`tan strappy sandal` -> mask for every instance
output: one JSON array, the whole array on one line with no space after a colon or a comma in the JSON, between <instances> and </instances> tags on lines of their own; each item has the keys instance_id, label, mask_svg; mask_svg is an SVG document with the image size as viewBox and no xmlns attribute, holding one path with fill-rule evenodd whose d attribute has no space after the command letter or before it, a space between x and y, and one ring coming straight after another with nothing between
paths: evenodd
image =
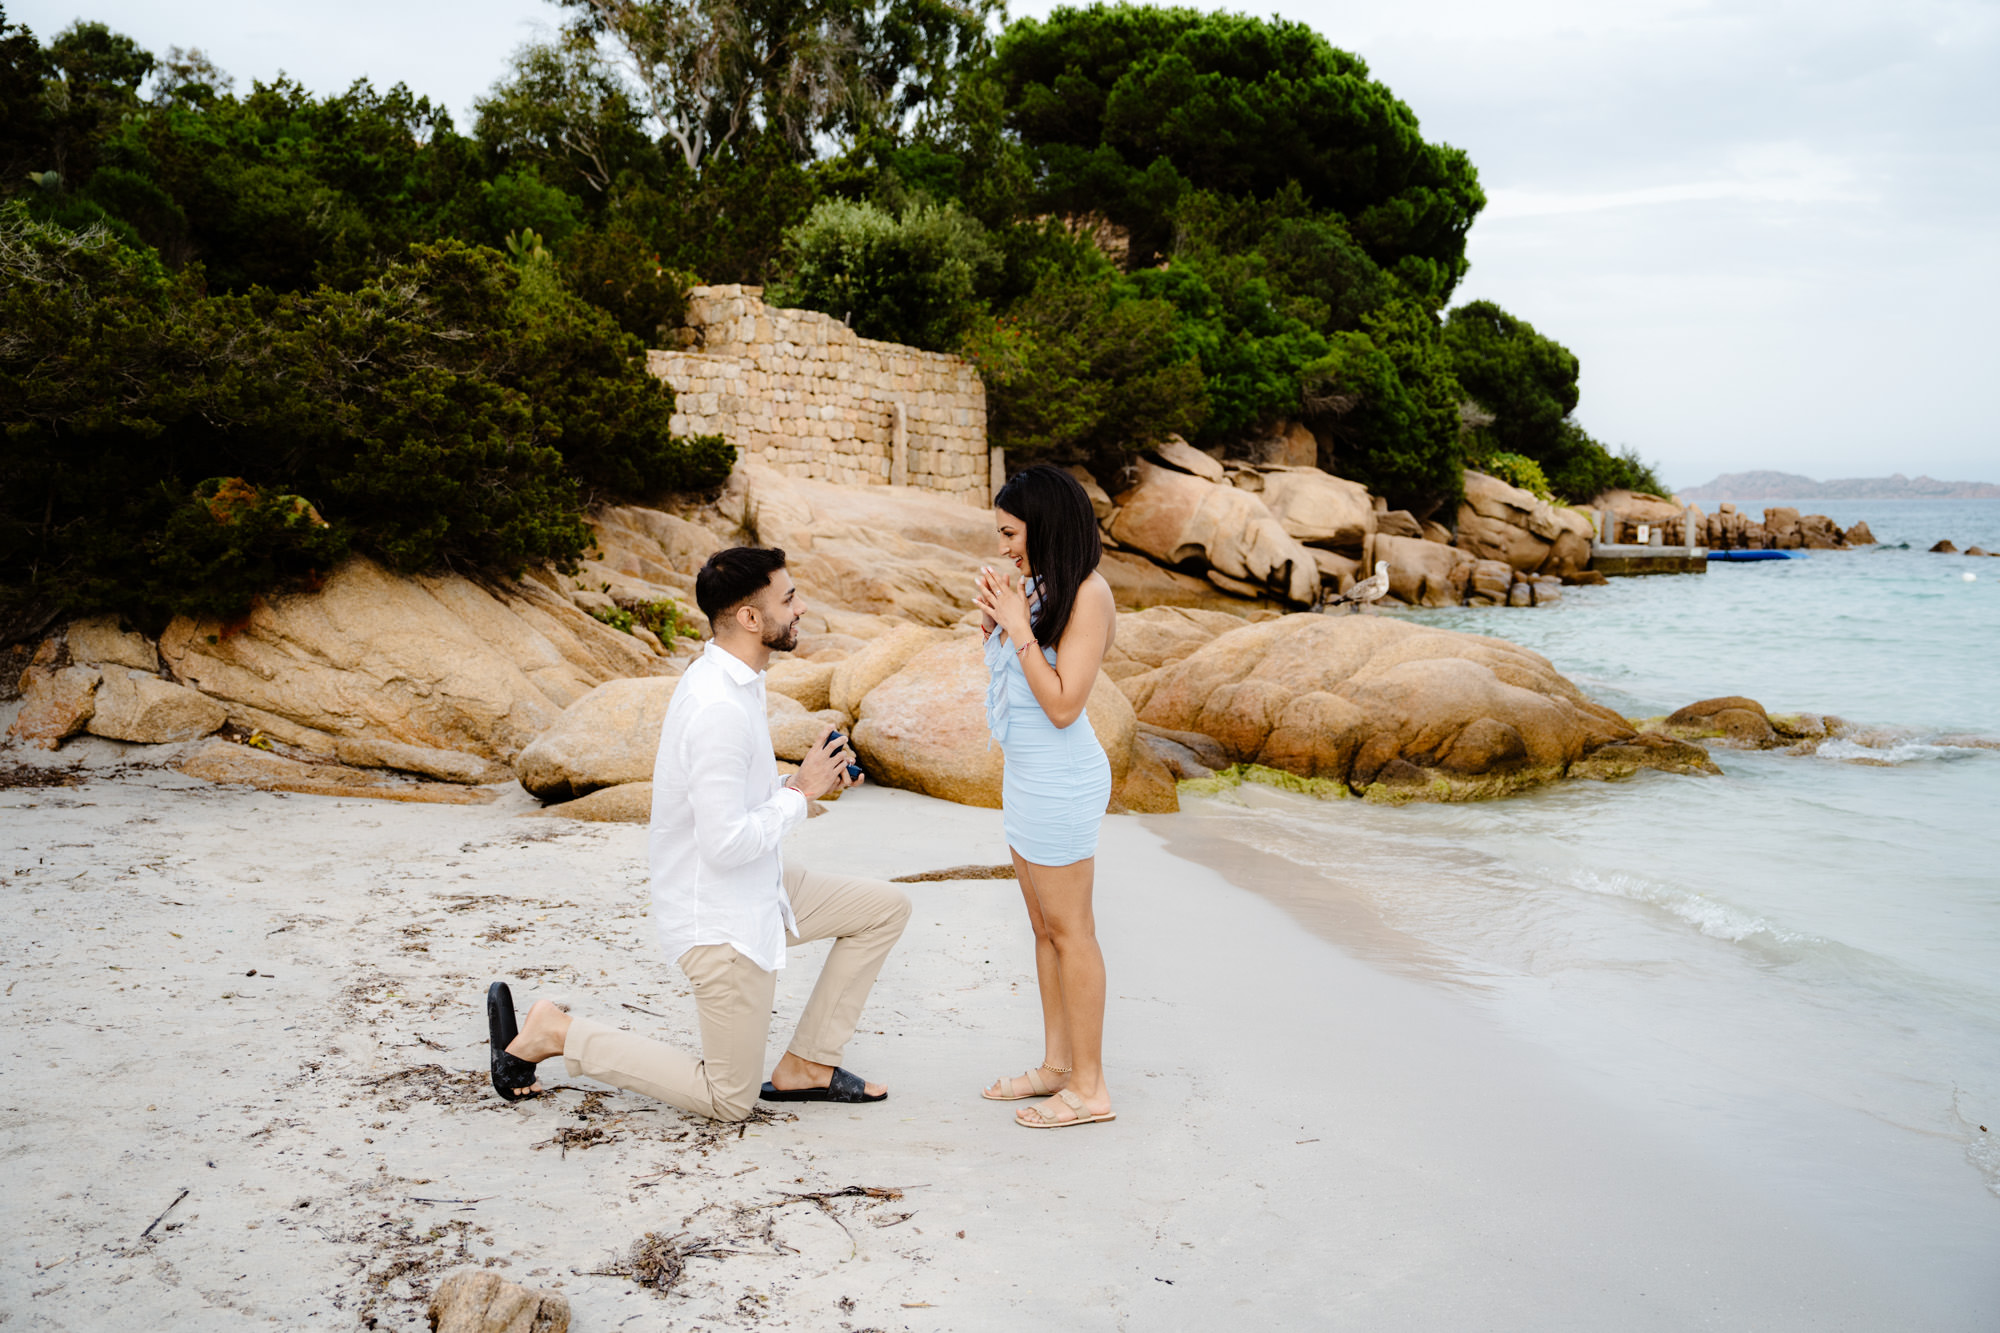
<instances>
[{"instance_id":1,"label":"tan strappy sandal","mask_svg":"<svg viewBox=\"0 0 2000 1333\"><path fill-rule=\"evenodd\" d=\"M1049 1103L1023 1109L1016 1112L1016 1122L1024 1127L1039 1129L1060 1128L1115 1120L1115 1113L1109 1111L1099 1114L1089 1112L1080 1096L1066 1088L1058 1091L1050 1101L1061 1101L1072 1112L1069 1117L1051 1116L1045 1108Z\"/></svg>"},{"instance_id":2,"label":"tan strappy sandal","mask_svg":"<svg viewBox=\"0 0 2000 1333\"><path fill-rule=\"evenodd\" d=\"M1023 1075L1003 1075L996 1079L996 1085L1010 1086L1015 1079L1025 1079L1033 1090L1027 1093L995 1095L991 1090L982 1090L981 1096L987 1100L1002 1101L1013 1101L1054 1095L1058 1090L1041 1078L1041 1073L1044 1069L1057 1076L1067 1076L1073 1069L1055 1067L1045 1062Z\"/></svg>"}]
</instances>

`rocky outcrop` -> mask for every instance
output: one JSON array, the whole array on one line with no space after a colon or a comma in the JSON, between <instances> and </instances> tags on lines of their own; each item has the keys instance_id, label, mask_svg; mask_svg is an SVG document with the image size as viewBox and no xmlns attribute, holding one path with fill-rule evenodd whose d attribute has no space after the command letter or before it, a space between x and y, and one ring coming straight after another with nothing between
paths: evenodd
<instances>
[{"instance_id":1,"label":"rocky outcrop","mask_svg":"<svg viewBox=\"0 0 2000 1333\"><path fill-rule=\"evenodd\" d=\"M1517 572L1503 560L1476 560L1468 573L1465 601L1470 605L1506 605Z\"/></svg>"},{"instance_id":2,"label":"rocky outcrop","mask_svg":"<svg viewBox=\"0 0 2000 1333\"><path fill-rule=\"evenodd\" d=\"M933 493L895 486L845 487L822 481L790 478L766 468L743 464L733 473L712 515L733 528L728 539L785 549L789 568L810 606L816 603L938 627L951 625L973 607L973 577L982 562L992 560L998 544L990 512Z\"/></svg>"},{"instance_id":3,"label":"rocky outcrop","mask_svg":"<svg viewBox=\"0 0 2000 1333\"><path fill-rule=\"evenodd\" d=\"M1746 748L1766 748L1779 742L1764 706L1752 699L1734 696L1708 699L1685 706L1667 717L1658 729L1680 739L1711 739Z\"/></svg>"},{"instance_id":4,"label":"rocky outcrop","mask_svg":"<svg viewBox=\"0 0 2000 1333\"><path fill-rule=\"evenodd\" d=\"M207 736L221 728L227 719L227 708L199 691L163 680L147 671L123 667L105 668L87 730L93 735L128 742L152 744L184 742Z\"/></svg>"},{"instance_id":5,"label":"rocky outcrop","mask_svg":"<svg viewBox=\"0 0 2000 1333\"><path fill-rule=\"evenodd\" d=\"M1575 510L1552 504L1531 493L1474 470L1463 473L1465 493L1457 514L1456 545L1477 559L1502 562L1518 572L1564 576L1582 570L1589 562L1593 529L1589 518Z\"/></svg>"},{"instance_id":6,"label":"rocky outcrop","mask_svg":"<svg viewBox=\"0 0 2000 1333\"><path fill-rule=\"evenodd\" d=\"M1203 572L1227 591L1272 595L1301 605L1313 601L1320 579L1310 551L1284 530L1256 494L1209 478L1143 459L1137 464L1138 482L1117 497L1118 509L1111 519L1109 535L1122 546L1139 551L1168 566L1188 572Z\"/></svg>"},{"instance_id":7,"label":"rocky outcrop","mask_svg":"<svg viewBox=\"0 0 2000 1333\"><path fill-rule=\"evenodd\" d=\"M513 781L513 770L505 764L478 755L366 738L336 740L335 756L341 763L357 767L390 769L453 783L480 785Z\"/></svg>"},{"instance_id":8,"label":"rocky outcrop","mask_svg":"<svg viewBox=\"0 0 2000 1333\"><path fill-rule=\"evenodd\" d=\"M1408 510L1382 510L1377 513L1377 532L1381 534L1419 540L1424 538L1423 526Z\"/></svg>"},{"instance_id":9,"label":"rocky outcrop","mask_svg":"<svg viewBox=\"0 0 2000 1333\"><path fill-rule=\"evenodd\" d=\"M852 722L849 716L837 710L829 709L809 711L788 696L767 693L769 725L774 752L778 758L795 763L802 762L808 752L819 744L829 731L846 732Z\"/></svg>"},{"instance_id":10,"label":"rocky outcrop","mask_svg":"<svg viewBox=\"0 0 2000 1333\"><path fill-rule=\"evenodd\" d=\"M1170 813L1179 811L1178 774L1150 745L1135 744L1131 767L1125 779L1114 788L1112 809L1135 813Z\"/></svg>"},{"instance_id":11,"label":"rocky outcrop","mask_svg":"<svg viewBox=\"0 0 2000 1333\"><path fill-rule=\"evenodd\" d=\"M873 781L966 804L998 808L1001 803L1003 750L991 743L984 710L988 675L979 635L964 631L925 648L866 694L854 727L853 743ZM1101 674L1085 709L1112 766L1114 801L1119 799L1133 767L1136 722L1130 705L1113 682ZM1145 781L1157 785L1157 774L1150 774Z\"/></svg>"},{"instance_id":12,"label":"rocky outcrop","mask_svg":"<svg viewBox=\"0 0 2000 1333\"><path fill-rule=\"evenodd\" d=\"M1263 764L1308 777L1333 779L1375 797L1459 799L1493 795L1561 778L1579 760L1608 744L1632 741L1636 730L1618 715L1590 701L1540 655L1501 641L1381 618L1295 615L1223 634L1181 662L1122 682L1143 724L1211 737L1231 761Z\"/></svg>"},{"instance_id":13,"label":"rocky outcrop","mask_svg":"<svg viewBox=\"0 0 2000 1333\"><path fill-rule=\"evenodd\" d=\"M116 618L108 616L93 616L70 622L65 635L66 647L71 661L105 668L116 667L156 674L161 666L156 646L142 634L123 628Z\"/></svg>"},{"instance_id":14,"label":"rocky outcrop","mask_svg":"<svg viewBox=\"0 0 2000 1333\"><path fill-rule=\"evenodd\" d=\"M1390 566L1390 594L1408 605L1436 607L1457 606L1463 601L1466 584L1474 559L1466 551L1417 538L1378 534L1373 545L1373 558Z\"/></svg>"},{"instance_id":15,"label":"rocky outcrop","mask_svg":"<svg viewBox=\"0 0 2000 1333\"><path fill-rule=\"evenodd\" d=\"M1119 614L1113 644L1104 659L1103 672L1115 680L1153 670L1183 658L1221 634L1242 626L1243 618L1225 612L1183 607L1155 607L1142 611Z\"/></svg>"},{"instance_id":16,"label":"rocky outcrop","mask_svg":"<svg viewBox=\"0 0 2000 1333\"><path fill-rule=\"evenodd\" d=\"M1242 452L1253 463L1259 466L1280 467L1315 467L1319 461L1319 441L1309 428L1295 421L1281 420L1264 436L1244 442Z\"/></svg>"},{"instance_id":17,"label":"rocky outcrop","mask_svg":"<svg viewBox=\"0 0 2000 1333\"><path fill-rule=\"evenodd\" d=\"M766 672L766 688L768 692L786 696L796 701L807 711L816 711L830 707L830 690L836 664L791 657L775 659Z\"/></svg>"},{"instance_id":18,"label":"rocky outcrop","mask_svg":"<svg viewBox=\"0 0 2000 1333\"><path fill-rule=\"evenodd\" d=\"M214 738L180 761L177 769L184 775L219 784L243 785L267 791L410 802L452 804L484 804L496 799L494 792L463 785L402 779L377 770L353 768L338 763L305 761Z\"/></svg>"},{"instance_id":19,"label":"rocky outcrop","mask_svg":"<svg viewBox=\"0 0 2000 1333\"><path fill-rule=\"evenodd\" d=\"M655 675L679 669L631 637L593 619L549 587L530 578L498 588L450 574L399 578L364 558L343 563L320 589L264 599L237 625L178 617L162 635L159 651L176 679L224 705L231 722L309 751L332 754L341 738L380 740L508 760L555 722L562 710L605 680Z\"/></svg>"},{"instance_id":20,"label":"rocky outcrop","mask_svg":"<svg viewBox=\"0 0 2000 1333\"><path fill-rule=\"evenodd\" d=\"M1663 718L1647 719L1638 724L1645 735L1737 749L1790 749L1798 753L1809 753L1821 742L1850 732L1849 724L1837 717L1811 713L1771 715L1759 701L1741 696L1725 696L1694 702Z\"/></svg>"},{"instance_id":21,"label":"rocky outcrop","mask_svg":"<svg viewBox=\"0 0 2000 1333\"><path fill-rule=\"evenodd\" d=\"M544 816L559 817L588 822L646 824L650 822L653 785L651 781L622 784L600 789L580 798L549 806L535 813Z\"/></svg>"},{"instance_id":22,"label":"rocky outcrop","mask_svg":"<svg viewBox=\"0 0 2000 1333\"><path fill-rule=\"evenodd\" d=\"M906 625L890 630L852 656L836 664L828 686L829 706L852 717L858 715L864 697L921 651L949 637L949 632L920 625Z\"/></svg>"},{"instance_id":23,"label":"rocky outcrop","mask_svg":"<svg viewBox=\"0 0 2000 1333\"><path fill-rule=\"evenodd\" d=\"M1274 597L1246 597L1222 590L1216 583L1163 567L1145 556L1107 548L1097 571L1108 581L1118 608L1183 607L1217 610L1238 616L1261 611L1281 611L1287 603Z\"/></svg>"},{"instance_id":24,"label":"rocky outcrop","mask_svg":"<svg viewBox=\"0 0 2000 1333\"><path fill-rule=\"evenodd\" d=\"M612 680L597 687L562 712L542 734L520 752L513 770L524 788L544 801L566 801L609 786L651 780L661 731L679 677Z\"/></svg>"},{"instance_id":25,"label":"rocky outcrop","mask_svg":"<svg viewBox=\"0 0 2000 1333\"><path fill-rule=\"evenodd\" d=\"M1591 752L1570 766L1567 776L1604 781L1625 780L1644 770L1652 770L1690 776L1720 776L1721 770L1701 746L1657 734L1643 733L1626 740L1611 742Z\"/></svg>"},{"instance_id":26,"label":"rocky outcrop","mask_svg":"<svg viewBox=\"0 0 2000 1333\"><path fill-rule=\"evenodd\" d=\"M23 672L20 681L21 707L8 733L10 740L30 747L53 750L59 747L63 741L82 732L95 714L97 693L103 674L94 667L71 665L58 668L36 663Z\"/></svg>"},{"instance_id":27,"label":"rocky outcrop","mask_svg":"<svg viewBox=\"0 0 2000 1333\"><path fill-rule=\"evenodd\" d=\"M1711 549L1729 550L1748 549L1840 549L1875 544L1875 538L1864 521L1844 531L1825 515L1801 514L1795 507L1775 506L1764 509L1762 521L1753 521L1732 503L1722 503L1715 515L1703 517L1698 510L1689 510L1700 540ZM1662 526L1669 544L1679 541L1681 527L1678 522Z\"/></svg>"},{"instance_id":28,"label":"rocky outcrop","mask_svg":"<svg viewBox=\"0 0 2000 1333\"><path fill-rule=\"evenodd\" d=\"M1362 484L1333 476L1315 467L1269 467L1235 470L1229 475L1234 486L1256 493L1286 533L1308 546L1343 552L1359 560L1369 539L1377 532L1377 517L1370 495Z\"/></svg>"},{"instance_id":29,"label":"rocky outcrop","mask_svg":"<svg viewBox=\"0 0 2000 1333\"><path fill-rule=\"evenodd\" d=\"M1157 464L1193 475L1212 482L1226 481L1227 469L1219 459L1190 445L1178 435L1169 435L1166 441L1147 453L1148 459Z\"/></svg>"}]
</instances>

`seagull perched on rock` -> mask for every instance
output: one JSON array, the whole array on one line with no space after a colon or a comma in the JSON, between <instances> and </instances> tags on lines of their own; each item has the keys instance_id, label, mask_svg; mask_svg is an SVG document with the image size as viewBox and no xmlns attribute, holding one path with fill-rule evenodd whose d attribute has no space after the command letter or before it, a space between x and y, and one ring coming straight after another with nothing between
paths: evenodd
<instances>
[{"instance_id":1,"label":"seagull perched on rock","mask_svg":"<svg viewBox=\"0 0 2000 1333\"><path fill-rule=\"evenodd\" d=\"M1355 584L1346 592L1325 600L1322 605L1322 611L1343 604L1358 607L1377 601L1386 595L1389 589L1389 564L1384 561L1376 561L1373 576Z\"/></svg>"}]
</instances>

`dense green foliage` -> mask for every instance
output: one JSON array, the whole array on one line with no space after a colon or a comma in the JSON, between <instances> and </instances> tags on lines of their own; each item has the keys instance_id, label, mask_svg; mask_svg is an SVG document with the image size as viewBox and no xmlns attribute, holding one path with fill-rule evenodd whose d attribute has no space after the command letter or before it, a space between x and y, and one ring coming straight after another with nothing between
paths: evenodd
<instances>
[{"instance_id":1,"label":"dense green foliage","mask_svg":"<svg viewBox=\"0 0 2000 1333\"><path fill-rule=\"evenodd\" d=\"M1299 23L1189 10L1101 4L1013 24L997 47L993 75L1006 90L1010 123L1036 163L1043 197L1060 212L1100 212L1131 231L1138 258L1169 252L1176 205L1190 192L1263 200L1295 185L1312 208L1342 216L1374 263L1397 276L1412 293L1441 304L1464 271L1464 238L1484 199L1469 160L1458 150L1424 141L1412 111L1368 75L1366 64Z\"/></svg>"},{"instance_id":2,"label":"dense green foliage","mask_svg":"<svg viewBox=\"0 0 2000 1333\"><path fill-rule=\"evenodd\" d=\"M57 600L72 610L116 609L151 620L179 611L231 615L272 583L323 571L347 549L365 550L397 568L517 569L531 561L569 561L589 543L581 506L594 493L632 495L719 483L732 460L726 445L669 436L670 397L633 357L639 349L605 314L569 294L538 259L518 268L493 251L453 242L418 247L355 290L205 295L192 268L175 274L101 230L78 234L8 209L0 218L0 512L0 565L18 592Z\"/></svg>"},{"instance_id":3,"label":"dense green foliage","mask_svg":"<svg viewBox=\"0 0 2000 1333\"><path fill-rule=\"evenodd\" d=\"M839 313L860 336L941 351L956 350L975 318L978 288L999 268L999 258L981 226L953 204L909 203L896 215L872 202L826 198L788 235L787 278L768 293L774 302Z\"/></svg>"},{"instance_id":4,"label":"dense green foliage","mask_svg":"<svg viewBox=\"0 0 2000 1333\"><path fill-rule=\"evenodd\" d=\"M1094 274L1052 273L1009 314L990 322L968 346L986 381L989 434L1024 457L1090 465L1110 475L1134 443L1154 443L1173 433L1195 433L1208 408L1198 364L1178 348L1178 313L1171 304L1133 294L1128 280L1106 272Z\"/></svg>"},{"instance_id":5,"label":"dense green foliage","mask_svg":"<svg viewBox=\"0 0 2000 1333\"><path fill-rule=\"evenodd\" d=\"M541 178L545 163L515 159L455 133L441 109L399 87L381 95L364 83L326 98L281 81L236 97L227 78L197 55L175 52L162 62L97 24L78 24L44 46L0 17L0 150L25 186L0 206L0 602L118 611L153 620L179 610L233 616L259 591L321 574L352 549L408 570L446 565L499 572L578 556L590 540L581 513L597 497L636 497L720 483L734 455L721 440L671 437L672 395L642 369L642 341L679 322L685 283L626 218Z\"/></svg>"},{"instance_id":6,"label":"dense green foliage","mask_svg":"<svg viewBox=\"0 0 2000 1333\"><path fill-rule=\"evenodd\" d=\"M1526 459L1536 465L1542 479L1541 490L1579 501L1615 487L1657 492L1662 488L1650 469L1628 454L1613 455L1592 439L1571 416L1579 402L1579 361L1570 351L1489 301L1474 301L1451 311L1443 330L1454 374L1464 393L1494 418L1476 430L1470 448L1472 460L1502 478L1508 456Z\"/></svg>"},{"instance_id":7,"label":"dense green foliage","mask_svg":"<svg viewBox=\"0 0 2000 1333\"><path fill-rule=\"evenodd\" d=\"M1321 440L1320 462L1421 513L1447 511L1467 462L1580 499L1608 485L1658 486L1637 459L1605 450L1576 423L1577 363L1562 347L1485 301L1444 312L1466 269L1465 238L1485 199L1466 155L1422 136L1416 117L1353 56L1295 21L1101 4L988 30L997 1L554 0L561 29L518 50L461 133L441 107L403 86L315 94L285 79L240 91L197 52L150 53L101 24L81 22L47 40L0 22L0 599L139 612L239 611L258 590L313 576L353 549L409 569L445 564L501 570L578 554L589 502L715 483L730 465L726 444L670 437L671 397L634 358L681 323L690 284L742 282L848 321L863 335L971 355L987 380L990 437L1014 458L1083 462L1113 483L1130 455L1173 433L1224 448L1295 420Z\"/></svg>"}]
</instances>

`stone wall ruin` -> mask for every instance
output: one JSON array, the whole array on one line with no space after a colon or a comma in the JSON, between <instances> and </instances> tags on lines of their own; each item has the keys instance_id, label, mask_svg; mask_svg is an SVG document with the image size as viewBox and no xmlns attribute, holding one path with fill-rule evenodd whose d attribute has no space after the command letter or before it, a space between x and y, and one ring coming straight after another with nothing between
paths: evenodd
<instances>
[{"instance_id":1,"label":"stone wall ruin","mask_svg":"<svg viewBox=\"0 0 2000 1333\"><path fill-rule=\"evenodd\" d=\"M683 348L649 351L647 368L674 388L677 400L671 428L679 434L721 434L745 457L792 475L852 485L902 484L945 493L975 505L987 505L991 493L984 386L975 368L962 358L859 337L841 321L817 312L766 306L759 286L696 287L690 292Z\"/></svg>"}]
</instances>

